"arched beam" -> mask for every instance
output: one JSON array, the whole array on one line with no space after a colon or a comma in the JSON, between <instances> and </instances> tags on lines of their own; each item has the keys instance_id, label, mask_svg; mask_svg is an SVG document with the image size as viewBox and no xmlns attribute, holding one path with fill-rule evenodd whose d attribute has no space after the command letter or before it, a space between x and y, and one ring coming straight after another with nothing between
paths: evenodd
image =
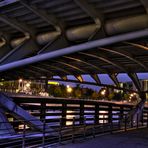
<instances>
[{"instance_id":1,"label":"arched beam","mask_svg":"<svg viewBox=\"0 0 148 148\"><path fill-rule=\"evenodd\" d=\"M63 68L51 65L52 64L48 65L50 64L40 63L41 67L43 67L47 69L48 68L53 68L63 72L66 74L72 75L72 73L70 71L66 70Z\"/></svg>"},{"instance_id":2,"label":"arched beam","mask_svg":"<svg viewBox=\"0 0 148 148\"><path fill-rule=\"evenodd\" d=\"M126 44L131 45L135 47L140 48L144 50L148 50L148 47L145 46L140 44L129 42L123 42Z\"/></svg>"},{"instance_id":3,"label":"arched beam","mask_svg":"<svg viewBox=\"0 0 148 148\"><path fill-rule=\"evenodd\" d=\"M54 75L54 73L46 69L39 67L30 65L29 67L32 69L35 69L36 72L36 70L39 71L42 75L42 72L48 73L52 75Z\"/></svg>"},{"instance_id":4,"label":"arched beam","mask_svg":"<svg viewBox=\"0 0 148 148\"><path fill-rule=\"evenodd\" d=\"M65 62L61 61L57 60L59 61L56 61L52 60L52 61L66 66L76 70L82 73L89 73L86 71L81 69L76 66L74 66Z\"/></svg>"},{"instance_id":5,"label":"arched beam","mask_svg":"<svg viewBox=\"0 0 148 148\"><path fill-rule=\"evenodd\" d=\"M84 64L92 67L101 72L107 73L106 72L108 71L103 70L105 69L100 68L95 65L90 63L90 62L87 61L87 62L81 59L69 56L62 56L65 58L70 59L75 61L80 62Z\"/></svg>"},{"instance_id":6,"label":"arched beam","mask_svg":"<svg viewBox=\"0 0 148 148\"><path fill-rule=\"evenodd\" d=\"M123 51L120 50L120 52L118 51L113 50L106 48L99 47L101 48L98 48L104 51L105 51L119 55L120 55L127 58L132 61L136 63L146 70L148 70L148 68L145 64L138 60L135 59L135 57L134 59L130 53Z\"/></svg>"},{"instance_id":7,"label":"arched beam","mask_svg":"<svg viewBox=\"0 0 148 148\"><path fill-rule=\"evenodd\" d=\"M143 90L142 85L141 85L137 75L136 73L128 73L129 78L130 77L134 84L136 88L139 92L142 92Z\"/></svg>"},{"instance_id":8,"label":"arched beam","mask_svg":"<svg viewBox=\"0 0 148 148\"><path fill-rule=\"evenodd\" d=\"M66 55L82 51L91 50L94 48L102 46L110 45L111 44L116 43L127 40L135 39L140 37L144 37L148 35L148 29L145 29L143 30L130 33L122 34L123 35L118 35L106 38L93 41L90 41L86 43L84 43L77 45L69 47L68 47L54 51L39 55L38 55L28 58L17 61L7 64L0 66L0 72L15 68L31 64L38 62L39 62L55 58Z\"/></svg>"},{"instance_id":9,"label":"arched beam","mask_svg":"<svg viewBox=\"0 0 148 148\"><path fill-rule=\"evenodd\" d=\"M105 62L114 66L124 72L127 72L127 70L122 66L117 63L112 61L108 58L101 55L97 56L99 55L90 54L90 53L79 52L79 54L85 55L91 57L101 60Z\"/></svg>"}]
</instances>

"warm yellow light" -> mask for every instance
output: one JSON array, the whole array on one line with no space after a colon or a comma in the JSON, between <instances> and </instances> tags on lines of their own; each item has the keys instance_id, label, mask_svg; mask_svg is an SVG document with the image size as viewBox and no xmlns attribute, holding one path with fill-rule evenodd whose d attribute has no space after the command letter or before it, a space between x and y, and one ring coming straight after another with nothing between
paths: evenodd
<instances>
[{"instance_id":1,"label":"warm yellow light","mask_svg":"<svg viewBox=\"0 0 148 148\"><path fill-rule=\"evenodd\" d=\"M19 79L19 82L22 82L23 80L24 79Z\"/></svg>"},{"instance_id":2,"label":"warm yellow light","mask_svg":"<svg viewBox=\"0 0 148 148\"><path fill-rule=\"evenodd\" d=\"M51 85L59 85L59 82L52 81L48 81L48 84Z\"/></svg>"},{"instance_id":3,"label":"warm yellow light","mask_svg":"<svg viewBox=\"0 0 148 148\"><path fill-rule=\"evenodd\" d=\"M68 85L67 86L67 92L70 93L72 92L72 88Z\"/></svg>"},{"instance_id":4,"label":"warm yellow light","mask_svg":"<svg viewBox=\"0 0 148 148\"><path fill-rule=\"evenodd\" d=\"M27 82L26 87L30 87L30 85L32 84L28 83Z\"/></svg>"},{"instance_id":5,"label":"warm yellow light","mask_svg":"<svg viewBox=\"0 0 148 148\"><path fill-rule=\"evenodd\" d=\"M103 96L106 94L106 90L102 90L101 92L101 96L102 94Z\"/></svg>"}]
</instances>

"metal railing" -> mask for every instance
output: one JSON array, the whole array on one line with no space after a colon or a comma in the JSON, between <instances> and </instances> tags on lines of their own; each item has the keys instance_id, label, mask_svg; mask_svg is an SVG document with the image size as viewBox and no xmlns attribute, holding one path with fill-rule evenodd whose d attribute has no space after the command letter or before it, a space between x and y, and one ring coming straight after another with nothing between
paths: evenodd
<instances>
[{"instance_id":1,"label":"metal railing","mask_svg":"<svg viewBox=\"0 0 148 148\"><path fill-rule=\"evenodd\" d=\"M96 118L94 115L94 122L91 124L87 124L87 118L85 117L78 117L80 118L73 117L72 119L72 123L70 126L64 125L62 124L63 118L60 118L59 121L60 125L56 128L50 129L49 123L46 123L46 120L43 121L43 125L37 125L43 127L43 131L36 131L35 129L33 130L26 128L27 123L23 120L17 120L13 122L18 123L23 123L23 128L21 132L20 131L13 135L7 136L5 136L9 133L1 134L0 135L1 138L0 143L0 147L8 147L15 148L20 147L24 148L29 146L30 147L46 147L47 145L60 144L67 141L71 142L75 142L75 140L79 140L81 138L91 137L95 138L98 134L103 133L111 133L111 134L117 131L123 132L128 130L129 129L137 129L143 127L143 128L147 127L148 129L148 113L147 115L147 119L145 120L141 119L140 123L139 120L139 115L137 115L137 119L135 123L132 118L130 122L127 117L129 117L125 114L122 119L118 117L118 122L115 122L114 118L112 118L111 122L106 122L106 121L105 117L102 118L104 122L97 124L96 125L95 118ZM81 118L83 124L77 124L78 121L79 123ZM7 129L2 129L1 127L0 131L9 130ZM0 124L6 123L4 122L0 122Z\"/></svg>"}]
</instances>

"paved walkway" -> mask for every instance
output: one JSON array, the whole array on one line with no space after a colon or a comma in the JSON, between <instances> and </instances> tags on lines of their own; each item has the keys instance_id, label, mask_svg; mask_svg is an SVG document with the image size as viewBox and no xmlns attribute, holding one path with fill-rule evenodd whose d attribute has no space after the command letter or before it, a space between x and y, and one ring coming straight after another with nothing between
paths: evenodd
<instances>
[{"instance_id":1,"label":"paved walkway","mask_svg":"<svg viewBox=\"0 0 148 148\"><path fill-rule=\"evenodd\" d=\"M130 131L122 133L115 133L111 135L107 135L99 136L93 139L90 138L85 140L86 141L78 141L73 144L72 143L70 144L60 146L57 148L148 148L148 129L137 129L139 130Z\"/></svg>"}]
</instances>

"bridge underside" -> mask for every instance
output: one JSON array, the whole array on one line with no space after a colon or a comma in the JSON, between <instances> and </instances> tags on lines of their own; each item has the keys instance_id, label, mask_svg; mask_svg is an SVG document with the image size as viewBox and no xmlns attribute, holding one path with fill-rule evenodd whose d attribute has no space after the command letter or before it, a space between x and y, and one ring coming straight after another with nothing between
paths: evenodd
<instances>
[{"instance_id":1,"label":"bridge underside","mask_svg":"<svg viewBox=\"0 0 148 148\"><path fill-rule=\"evenodd\" d=\"M127 73L136 86L137 90L142 93L143 89L138 80L136 73L148 71L148 39L147 41L148 33L148 10L147 12L148 5L146 0L142 0L132 1L126 0L123 2L118 0L111 2L97 0L93 1L87 0L63 0L57 1L33 0L29 1L25 0L11 0L13 1L4 0L0 2L0 9L1 13L0 18L0 50L0 78L6 80L13 80L21 78L28 79L53 79L53 76L58 76L65 81L71 81L66 77L69 75L73 75L79 83L85 83L82 77L83 74L89 74L94 80L96 85L104 86L101 82L98 74L108 74L114 83L114 87L109 85L109 87L119 88L119 83L117 77L118 73Z\"/></svg>"}]
</instances>

